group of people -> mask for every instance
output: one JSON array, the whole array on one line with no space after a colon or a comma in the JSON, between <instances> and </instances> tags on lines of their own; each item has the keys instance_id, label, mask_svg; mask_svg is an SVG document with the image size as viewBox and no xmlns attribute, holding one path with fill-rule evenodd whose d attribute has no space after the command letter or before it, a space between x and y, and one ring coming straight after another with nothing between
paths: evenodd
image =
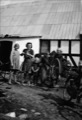
<instances>
[{"instance_id":1,"label":"group of people","mask_svg":"<svg viewBox=\"0 0 82 120\"><path fill-rule=\"evenodd\" d=\"M30 85L30 79L29 81L30 77L29 74L30 74L32 66L34 60L38 61L38 58L35 59L34 50L32 48L32 44L33 43L30 42L26 43L26 47L22 52L20 55L19 48L20 48L19 44L16 43L14 46L14 49L12 50L10 58L11 64L12 69L15 71L14 74L14 80L16 84L17 82L17 74L16 76L17 71L21 70L22 72L23 70L24 76L24 80L22 80L22 82L23 86L25 82L26 85L26 83ZM62 57L62 50L61 49L57 49L56 53L59 54L59 57ZM21 66L21 69L20 66L20 56L23 56L24 58L24 60ZM9 84L12 84L12 76L13 76L12 72L10 73Z\"/></svg>"},{"instance_id":2,"label":"group of people","mask_svg":"<svg viewBox=\"0 0 82 120\"><path fill-rule=\"evenodd\" d=\"M21 54L20 55L19 48L20 47L19 44L15 44L14 47L14 48L11 53L10 58L11 66L13 70L18 71L20 70L20 56L23 56L24 58L24 60L21 66L21 71L25 72L24 73L24 79L26 79L27 75L29 72L31 67L32 61L32 60L34 57L34 50L32 48L32 44L33 43L29 42L26 44L26 48L23 50ZM12 84L12 78L11 80L12 72L10 75L9 84ZM15 75L14 73L14 81L17 83L16 73Z\"/></svg>"}]
</instances>

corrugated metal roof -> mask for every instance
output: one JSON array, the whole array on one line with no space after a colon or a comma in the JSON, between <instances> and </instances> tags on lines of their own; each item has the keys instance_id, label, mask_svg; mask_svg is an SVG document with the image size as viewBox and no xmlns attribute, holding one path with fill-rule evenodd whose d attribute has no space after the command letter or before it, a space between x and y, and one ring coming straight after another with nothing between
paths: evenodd
<instances>
[{"instance_id":1,"label":"corrugated metal roof","mask_svg":"<svg viewBox=\"0 0 82 120\"><path fill-rule=\"evenodd\" d=\"M1 18L0 21L0 34L9 34L13 35L14 34L18 34L21 36L42 36L43 39L78 39L80 34L82 30L82 13L81 0L30 0L32 1L27 0L27 2L25 1L21 3L21 2L14 4L9 4L5 6L1 6L0 9L1 12L0 13Z\"/></svg>"}]
</instances>

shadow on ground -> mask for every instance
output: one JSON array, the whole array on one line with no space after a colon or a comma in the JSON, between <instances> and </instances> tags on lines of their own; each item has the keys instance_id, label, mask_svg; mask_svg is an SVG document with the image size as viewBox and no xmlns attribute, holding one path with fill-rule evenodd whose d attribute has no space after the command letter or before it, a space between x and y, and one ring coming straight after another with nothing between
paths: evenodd
<instances>
[{"instance_id":1,"label":"shadow on ground","mask_svg":"<svg viewBox=\"0 0 82 120\"><path fill-rule=\"evenodd\" d=\"M50 101L50 105L54 105L54 108L56 105L59 115L60 115L66 120L81 120L82 116L82 106L79 106L77 105L73 102L68 101L58 96L52 95L54 94L48 93L50 94L38 94L44 98L42 98L43 102L46 98L47 102L49 100Z\"/></svg>"}]
</instances>

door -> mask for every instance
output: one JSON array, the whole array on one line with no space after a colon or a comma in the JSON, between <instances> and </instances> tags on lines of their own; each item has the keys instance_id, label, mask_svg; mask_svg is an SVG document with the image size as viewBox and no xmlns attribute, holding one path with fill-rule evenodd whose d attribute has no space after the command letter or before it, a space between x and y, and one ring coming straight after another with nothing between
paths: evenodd
<instances>
[{"instance_id":1,"label":"door","mask_svg":"<svg viewBox=\"0 0 82 120\"><path fill-rule=\"evenodd\" d=\"M0 41L0 61L3 63L10 63L10 55L12 47L12 42L10 41Z\"/></svg>"}]
</instances>

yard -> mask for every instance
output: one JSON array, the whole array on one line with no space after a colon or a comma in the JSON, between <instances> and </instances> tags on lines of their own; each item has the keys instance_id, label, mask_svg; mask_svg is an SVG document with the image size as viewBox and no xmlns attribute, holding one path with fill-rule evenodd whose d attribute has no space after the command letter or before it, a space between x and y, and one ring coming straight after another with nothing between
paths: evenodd
<instances>
[{"instance_id":1,"label":"yard","mask_svg":"<svg viewBox=\"0 0 82 120\"><path fill-rule=\"evenodd\" d=\"M63 97L63 90L62 86L61 88L56 87L54 88L41 87L37 86L25 86L16 84L8 85L7 81L5 80L0 80L0 120L81 120L82 116L82 103L78 104L77 105L75 100L74 100L71 102L66 101Z\"/></svg>"}]
</instances>

